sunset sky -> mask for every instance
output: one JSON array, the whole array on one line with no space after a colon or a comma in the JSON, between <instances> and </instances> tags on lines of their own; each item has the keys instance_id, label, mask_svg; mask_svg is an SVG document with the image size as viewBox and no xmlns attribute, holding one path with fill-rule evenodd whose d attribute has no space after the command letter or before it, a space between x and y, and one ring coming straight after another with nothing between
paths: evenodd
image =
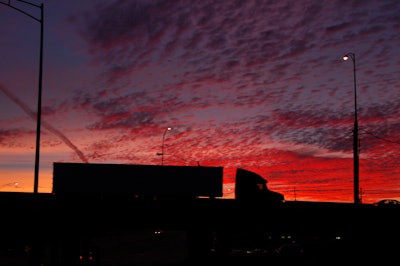
<instances>
[{"instance_id":1,"label":"sunset sky","mask_svg":"<svg viewBox=\"0 0 400 266\"><path fill-rule=\"evenodd\" d=\"M286 200L353 202L353 171L354 73L352 60L343 61L342 56L350 52L355 54L356 82L360 146L360 195L363 203L372 203L385 198L400 199L400 0L307 0L229 1L212 0L180 1L135 0L33 1L28 2L44 5L44 35L42 111L39 182L39 192L52 192L52 162L124 163L135 164L162 164L160 154L164 142L163 165L224 166L224 197L233 198L235 169L239 167L254 171L267 179L269 189L283 193ZM0 191L33 192L39 64L40 22L4 4L0 4ZM11 0L12 5L40 18L39 8Z\"/></svg>"}]
</instances>

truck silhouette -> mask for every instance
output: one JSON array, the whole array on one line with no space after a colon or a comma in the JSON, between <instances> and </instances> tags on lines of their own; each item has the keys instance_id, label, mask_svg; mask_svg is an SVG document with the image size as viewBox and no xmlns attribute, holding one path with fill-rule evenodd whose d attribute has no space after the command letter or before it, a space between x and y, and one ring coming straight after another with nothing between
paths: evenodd
<instances>
[{"instance_id":1,"label":"truck silhouette","mask_svg":"<svg viewBox=\"0 0 400 266\"><path fill-rule=\"evenodd\" d=\"M157 165L90 163L53 162L53 194L62 196L75 195L98 196L104 197L109 196L119 197L124 196L149 199L176 198L196 198L200 197L213 198L223 197L223 167L217 166L177 166ZM266 180L258 174L241 168L236 169L235 199L242 201L255 200L261 200L275 203L284 202L284 195L268 189Z\"/></svg>"},{"instance_id":2,"label":"truck silhouette","mask_svg":"<svg viewBox=\"0 0 400 266\"><path fill-rule=\"evenodd\" d=\"M388 265L397 258L398 245L393 245L393 239L400 239L400 230L396 223L398 219L398 208L382 208L369 204L358 204L339 202L284 201L284 195L268 189L266 179L254 172L239 168L235 171L235 198L220 199L223 195L223 167L187 166L175 166L55 162L53 170L53 193L24 193L6 192L0 193L0 202L3 213L1 223L4 229L0 243L0 265L27 265L29 259L38 265L76 266L81 265L205 265L221 263L230 263L252 265L286 265L287 261L307 266L296 259L304 259L312 265L325 264L327 257L333 266L344 261L359 262L379 261L380 265ZM293 247L297 255L286 255ZM297 251L301 251L300 258Z\"/></svg>"},{"instance_id":3,"label":"truck silhouette","mask_svg":"<svg viewBox=\"0 0 400 266\"><path fill-rule=\"evenodd\" d=\"M267 184L267 180L261 176L251 171L240 168L236 168L235 195L235 199L243 201L258 201L270 203L279 203L284 202L284 195L278 192L273 191L268 189Z\"/></svg>"}]
</instances>

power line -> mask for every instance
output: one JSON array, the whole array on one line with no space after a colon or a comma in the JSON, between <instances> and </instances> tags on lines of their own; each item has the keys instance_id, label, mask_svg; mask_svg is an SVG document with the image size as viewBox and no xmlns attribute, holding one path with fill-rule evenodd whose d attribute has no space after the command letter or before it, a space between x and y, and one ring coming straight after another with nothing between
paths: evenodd
<instances>
[{"instance_id":1,"label":"power line","mask_svg":"<svg viewBox=\"0 0 400 266\"><path fill-rule=\"evenodd\" d=\"M380 137L372 133L365 130L362 130L363 132L372 136L378 139L389 143L398 144L400 145L400 142L396 141L394 141Z\"/></svg>"}]
</instances>

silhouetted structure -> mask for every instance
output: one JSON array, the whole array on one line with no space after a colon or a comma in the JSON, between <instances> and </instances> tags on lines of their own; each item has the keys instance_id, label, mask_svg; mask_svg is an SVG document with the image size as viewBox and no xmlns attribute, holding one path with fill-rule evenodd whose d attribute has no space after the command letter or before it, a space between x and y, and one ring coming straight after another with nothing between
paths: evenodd
<instances>
[{"instance_id":1,"label":"silhouetted structure","mask_svg":"<svg viewBox=\"0 0 400 266\"><path fill-rule=\"evenodd\" d=\"M104 196L145 198L152 199L163 197L167 197L171 198L178 197L208 197L213 198L218 197L222 197L223 191L223 167L189 166L172 166L150 165L126 164L108 164L55 162L53 165L53 193L56 195L82 195L93 196L97 195Z\"/></svg>"},{"instance_id":2,"label":"silhouetted structure","mask_svg":"<svg viewBox=\"0 0 400 266\"><path fill-rule=\"evenodd\" d=\"M267 181L261 176L251 171L240 168L236 169L235 194L235 199L247 201L251 200L256 201L260 201L266 203L278 204L284 202L284 195L280 193L273 191L269 190L267 186Z\"/></svg>"},{"instance_id":3,"label":"silhouetted structure","mask_svg":"<svg viewBox=\"0 0 400 266\"><path fill-rule=\"evenodd\" d=\"M4 230L0 243L0 265L29 265L33 238L40 232L39 242L34 246L40 265L65 266L90 265L199 265L234 262L245 265L335 265L345 262L352 263L374 262L378 265L389 265L396 258L400 236L398 207L379 207L371 204L283 201L283 195L269 190L266 185L267 181L260 176L244 169L236 169L236 199L221 199L215 196L220 195L222 182L222 168L120 165L55 163L53 193L39 193L36 198L33 193L0 193L0 206L3 216L0 222ZM162 183L167 171L169 181L195 185L204 178L212 188L205 187L200 190L190 188L191 193L183 193L184 188ZM33 214L39 219L35 232L25 224ZM131 188L139 180L142 186L140 190ZM125 179L139 179L120 183L121 176ZM164 190L172 189L175 193L167 195ZM91 182L98 185L91 188Z\"/></svg>"}]
</instances>

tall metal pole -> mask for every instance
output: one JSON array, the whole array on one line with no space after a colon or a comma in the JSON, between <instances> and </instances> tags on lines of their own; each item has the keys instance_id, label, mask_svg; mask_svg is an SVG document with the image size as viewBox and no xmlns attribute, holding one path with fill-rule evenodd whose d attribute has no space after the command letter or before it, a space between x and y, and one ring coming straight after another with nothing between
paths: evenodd
<instances>
[{"instance_id":1,"label":"tall metal pole","mask_svg":"<svg viewBox=\"0 0 400 266\"><path fill-rule=\"evenodd\" d=\"M167 132L168 131L172 129L169 127L167 128L166 128L163 134L162 142L162 146L161 159L161 165L165 164L164 163L164 148L165 136Z\"/></svg>"},{"instance_id":2,"label":"tall metal pole","mask_svg":"<svg viewBox=\"0 0 400 266\"><path fill-rule=\"evenodd\" d=\"M42 90L43 56L43 36L44 14L44 7L43 3L39 5L34 4L24 0L15 0L41 9L40 20L34 16L15 6L11 5L11 0L9 0L8 3L0 2L1 4L6 5L32 18L40 23L40 52L39 67L38 90L37 118L36 137L35 165L34 174L34 192L36 195L38 191L39 169L40 142L41 126L41 122Z\"/></svg>"},{"instance_id":3,"label":"tall metal pole","mask_svg":"<svg viewBox=\"0 0 400 266\"><path fill-rule=\"evenodd\" d=\"M353 71L354 93L354 119L353 142L353 154L354 174L354 203L357 204L361 203L361 201L359 195L359 133L358 126L357 101L356 78L356 60L355 53L348 53L342 58L346 60L349 58L351 58L353 62Z\"/></svg>"},{"instance_id":4,"label":"tall metal pole","mask_svg":"<svg viewBox=\"0 0 400 266\"><path fill-rule=\"evenodd\" d=\"M0 1L0 3L8 6L30 17L36 21L40 22L40 52L39 67L38 90L37 117L36 140L35 165L34 176L34 196L33 208L34 206L32 221L33 225L32 244L32 257L29 265L36 266L42 265L42 243L37 228L39 224L39 215L40 208L38 200L38 185L39 165L40 145L41 123L42 80L43 66L43 36L44 14L44 7L43 3L39 5L34 4L24 0L16 0L16 1L33 6L39 8L41 13L40 18L36 18L36 17L15 6L11 5L11 0L6 3Z\"/></svg>"},{"instance_id":5,"label":"tall metal pole","mask_svg":"<svg viewBox=\"0 0 400 266\"><path fill-rule=\"evenodd\" d=\"M39 171L39 167L40 145L41 127L42 93L42 85L43 63L43 29L44 9L43 2L40 6L41 12L41 16L40 23L41 27L40 34L40 55L39 70L38 93L37 117L36 140L35 164L34 183L34 193L38 193Z\"/></svg>"}]
</instances>

